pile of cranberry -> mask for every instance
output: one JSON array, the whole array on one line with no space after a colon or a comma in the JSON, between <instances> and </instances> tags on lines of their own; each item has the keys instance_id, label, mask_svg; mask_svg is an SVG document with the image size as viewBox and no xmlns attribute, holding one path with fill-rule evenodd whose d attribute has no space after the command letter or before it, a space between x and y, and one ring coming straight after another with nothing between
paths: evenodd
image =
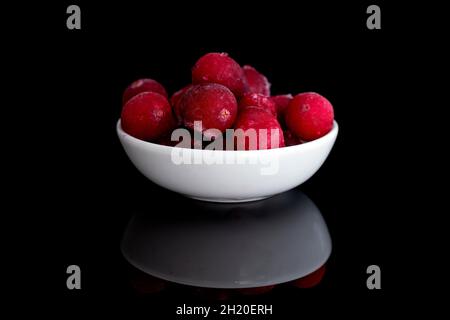
<instances>
[{"instance_id":1,"label":"pile of cranberry","mask_svg":"<svg viewBox=\"0 0 450 320\"><path fill-rule=\"evenodd\" d=\"M290 94L270 96L271 85L265 76L252 67L247 65L242 67L225 53L208 53L200 58L192 69L192 83L177 91L168 99L167 91L161 84L152 79L140 79L128 86L123 95L123 107L121 117L121 126L124 131L139 139L172 146L176 145L179 141L171 141L171 134L175 128L186 128L192 132L199 129L193 125L195 121L202 121L200 130L205 137L212 129L222 133L227 129L241 129L245 132L250 129L254 129L258 135L265 134L264 144L236 143L235 149L268 149L294 145L317 139L328 133L333 127L334 112L331 104L325 97L313 92L300 93L295 96ZM274 132L277 133L278 139L270 139ZM210 136L208 140L214 140L215 136ZM259 136L256 141L261 141Z\"/></svg>"}]
</instances>

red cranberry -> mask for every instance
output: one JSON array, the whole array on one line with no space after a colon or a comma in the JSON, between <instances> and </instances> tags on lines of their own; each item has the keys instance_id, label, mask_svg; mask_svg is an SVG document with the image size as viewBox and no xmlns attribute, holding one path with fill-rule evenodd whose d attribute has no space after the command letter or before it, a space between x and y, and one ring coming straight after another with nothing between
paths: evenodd
<instances>
[{"instance_id":1,"label":"red cranberry","mask_svg":"<svg viewBox=\"0 0 450 320\"><path fill-rule=\"evenodd\" d=\"M195 64L192 70L192 81L194 84L209 83L217 83L225 86L231 90L236 96L242 95L246 87L244 73L239 64L225 53L208 53L200 58Z\"/></svg>"},{"instance_id":2,"label":"red cranberry","mask_svg":"<svg viewBox=\"0 0 450 320\"><path fill-rule=\"evenodd\" d=\"M302 141L289 130L285 130L284 133L284 138L286 147L287 146L291 146L295 145L302 144Z\"/></svg>"},{"instance_id":3,"label":"red cranberry","mask_svg":"<svg viewBox=\"0 0 450 320\"><path fill-rule=\"evenodd\" d=\"M326 269L325 265L324 265L320 267L320 268L306 276L291 282L294 286L301 288L310 288L315 286L319 284L323 278L323 277L325 273Z\"/></svg>"},{"instance_id":4,"label":"red cranberry","mask_svg":"<svg viewBox=\"0 0 450 320\"><path fill-rule=\"evenodd\" d=\"M272 96L271 99L275 104L276 106L277 113L279 116L280 117L284 117L284 112L287 107L292 99L293 99L293 96L290 94L286 94L284 95L280 95Z\"/></svg>"},{"instance_id":5,"label":"red cranberry","mask_svg":"<svg viewBox=\"0 0 450 320\"><path fill-rule=\"evenodd\" d=\"M255 107L247 107L240 113L235 124L235 129L243 129L245 136L240 137L238 132L235 132L236 136L235 143L236 148L239 149L252 150L269 149L281 147L285 147L283 133L281 128L276 118L265 111ZM271 139L272 135L272 129L278 131L278 141L272 143ZM265 133L259 129L266 129L266 144L261 134ZM250 142L252 136L258 140ZM255 130L255 135L252 135L252 129ZM245 141L240 140L244 138Z\"/></svg>"},{"instance_id":6,"label":"red cranberry","mask_svg":"<svg viewBox=\"0 0 450 320\"><path fill-rule=\"evenodd\" d=\"M139 139L152 141L161 137L168 133L174 126L174 120L169 102L164 96L154 92L143 92L130 99L123 107L121 117L121 125L123 130L129 134Z\"/></svg>"},{"instance_id":7,"label":"red cranberry","mask_svg":"<svg viewBox=\"0 0 450 320\"><path fill-rule=\"evenodd\" d=\"M309 92L296 95L289 104L285 112L285 120L288 128L297 136L303 140L308 141L314 140L323 136L331 130L333 126L334 112L331 103L324 97L316 93Z\"/></svg>"},{"instance_id":8,"label":"red cranberry","mask_svg":"<svg viewBox=\"0 0 450 320\"><path fill-rule=\"evenodd\" d=\"M276 107L275 103L270 99L270 97L260 94L256 93L245 93L241 98L239 101L239 109L240 111L246 108L247 107L252 106L260 108L263 110L276 117L277 116Z\"/></svg>"},{"instance_id":9,"label":"red cranberry","mask_svg":"<svg viewBox=\"0 0 450 320\"><path fill-rule=\"evenodd\" d=\"M172 106L174 110L175 115L179 123L183 122L182 121L181 116L180 103L181 99L186 91L193 86L190 84L177 91L171 96L170 101Z\"/></svg>"},{"instance_id":10,"label":"red cranberry","mask_svg":"<svg viewBox=\"0 0 450 320\"><path fill-rule=\"evenodd\" d=\"M245 65L243 69L247 84L247 92L256 93L268 96L270 96L270 90L271 84L264 75L259 72L251 66Z\"/></svg>"},{"instance_id":11,"label":"red cranberry","mask_svg":"<svg viewBox=\"0 0 450 320\"><path fill-rule=\"evenodd\" d=\"M180 142L178 141L172 141L171 139L171 135L170 133L156 140L155 143L162 145L174 147L175 146Z\"/></svg>"},{"instance_id":12,"label":"red cranberry","mask_svg":"<svg viewBox=\"0 0 450 320\"><path fill-rule=\"evenodd\" d=\"M133 97L140 93L145 92L155 92L160 94L167 98L167 93L165 89L161 84L156 81L152 79L139 79L130 84L125 90L123 94L123 98L122 102L124 104Z\"/></svg>"},{"instance_id":13,"label":"red cranberry","mask_svg":"<svg viewBox=\"0 0 450 320\"><path fill-rule=\"evenodd\" d=\"M222 85L214 83L207 83L193 86L186 91L180 102L180 110L184 125L189 129L194 129L194 121L202 121L202 131L209 129L217 129L223 132L228 128L231 128L235 120L237 113L237 102L235 97L231 91L226 87Z\"/></svg>"},{"instance_id":14,"label":"red cranberry","mask_svg":"<svg viewBox=\"0 0 450 320\"><path fill-rule=\"evenodd\" d=\"M177 141L172 141L170 134L156 141L156 143L163 145L174 147L178 147L192 149L202 149L203 147L203 141L195 139L192 135L186 144L185 141L181 138Z\"/></svg>"}]
</instances>

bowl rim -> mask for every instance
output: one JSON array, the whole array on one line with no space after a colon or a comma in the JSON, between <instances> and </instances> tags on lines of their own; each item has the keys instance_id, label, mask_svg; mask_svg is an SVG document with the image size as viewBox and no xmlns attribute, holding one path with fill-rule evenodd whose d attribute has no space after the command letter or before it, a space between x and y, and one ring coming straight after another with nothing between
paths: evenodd
<instances>
[{"instance_id":1,"label":"bowl rim","mask_svg":"<svg viewBox=\"0 0 450 320\"><path fill-rule=\"evenodd\" d=\"M184 148L173 146L169 146L155 143L139 139L132 136L124 131L121 126L121 119L119 118L116 125L116 130L119 137L123 137L132 143L144 147L152 148L156 150L163 151L171 151L175 149L179 149L188 151L206 153L212 152L217 153L219 152L236 153L263 153L288 152L317 147L318 146L333 138L333 136L337 136L339 129L338 123L334 119L332 129L325 135L317 139L300 144L291 146L287 146L279 148L259 150L214 150L194 149Z\"/></svg>"}]
</instances>

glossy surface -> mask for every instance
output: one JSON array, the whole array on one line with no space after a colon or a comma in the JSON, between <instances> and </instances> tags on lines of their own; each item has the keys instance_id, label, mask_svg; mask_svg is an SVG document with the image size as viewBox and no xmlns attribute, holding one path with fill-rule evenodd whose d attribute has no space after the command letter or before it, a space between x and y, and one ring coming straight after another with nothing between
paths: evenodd
<instances>
[{"instance_id":1,"label":"glossy surface","mask_svg":"<svg viewBox=\"0 0 450 320\"><path fill-rule=\"evenodd\" d=\"M159 212L142 211L134 215L125 232L122 243L122 252L126 259L135 267L154 277L178 283L196 286L219 288L243 288L264 286L287 282L307 275L316 270L326 262L331 252L331 239L325 222L317 206L297 188L267 200L242 204L216 204L192 200L181 197L175 198L173 202L190 208L191 214L187 215L183 212L170 210Z\"/></svg>"}]
</instances>

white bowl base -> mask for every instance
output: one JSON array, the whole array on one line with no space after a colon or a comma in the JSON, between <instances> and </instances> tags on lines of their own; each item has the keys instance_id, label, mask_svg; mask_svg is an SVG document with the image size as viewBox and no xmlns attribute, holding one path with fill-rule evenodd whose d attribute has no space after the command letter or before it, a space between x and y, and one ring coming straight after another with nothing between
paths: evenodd
<instances>
[{"instance_id":1,"label":"white bowl base","mask_svg":"<svg viewBox=\"0 0 450 320\"><path fill-rule=\"evenodd\" d=\"M261 200L266 199L273 196L274 195L259 197L244 199L233 199L215 198L211 198L195 197L187 195L185 195L186 197L197 200L209 202L226 203L239 203L248 202L257 201Z\"/></svg>"}]
</instances>

